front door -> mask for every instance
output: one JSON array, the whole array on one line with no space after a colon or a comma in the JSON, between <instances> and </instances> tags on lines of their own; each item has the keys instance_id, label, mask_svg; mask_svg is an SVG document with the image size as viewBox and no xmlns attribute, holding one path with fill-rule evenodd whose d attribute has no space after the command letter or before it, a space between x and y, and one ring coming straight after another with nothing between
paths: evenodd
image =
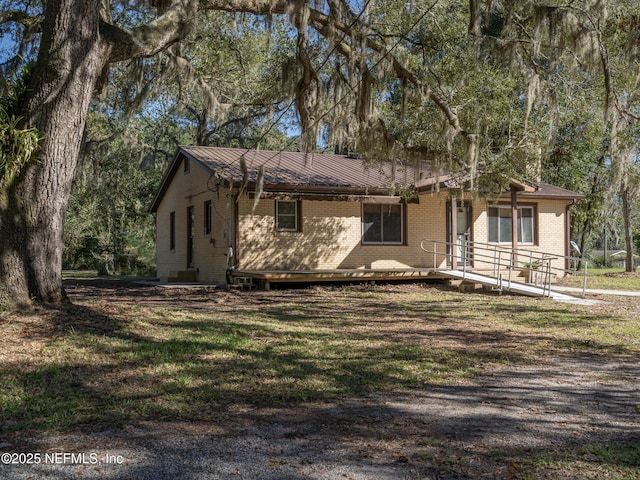
<instances>
[{"instance_id":1,"label":"front door","mask_svg":"<svg viewBox=\"0 0 640 480\"><path fill-rule=\"evenodd\" d=\"M458 266L471 265L472 253L468 243L471 239L471 207L469 203L458 201L454 211L452 213L452 206L451 202L447 202L447 238L449 242L453 239L454 246L453 251ZM448 258L448 264L452 265L451 250L451 243L449 243L447 248ZM455 214L455 220L456 230L455 235L452 235L452 225Z\"/></svg>"},{"instance_id":2,"label":"front door","mask_svg":"<svg viewBox=\"0 0 640 480\"><path fill-rule=\"evenodd\" d=\"M456 234L457 244L457 249L458 265L470 265L470 256L469 245L468 243L470 239L470 206L466 203L461 206L459 205L456 209L456 222L457 230Z\"/></svg>"}]
</instances>

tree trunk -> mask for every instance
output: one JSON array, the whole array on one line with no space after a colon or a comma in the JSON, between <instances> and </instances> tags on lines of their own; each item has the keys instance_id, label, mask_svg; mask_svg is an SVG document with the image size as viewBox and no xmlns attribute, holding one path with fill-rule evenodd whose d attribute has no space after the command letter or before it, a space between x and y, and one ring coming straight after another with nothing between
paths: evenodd
<instances>
[{"instance_id":1,"label":"tree trunk","mask_svg":"<svg viewBox=\"0 0 640 480\"><path fill-rule=\"evenodd\" d=\"M634 272L635 270L633 251L634 243L633 245L632 214L632 207L630 197L630 191L629 187L625 182L622 193L624 230L625 236L626 259L625 266L625 272Z\"/></svg>"},{"instance_id":2,"label":"tree trunk","mask_svg":"<svg viewBox=\"0 0 640 480\"><path fill-rule=\"evenodd\" d=\"M585 216L582 227L579 243L580 252L582 253L578 262L577 267L578 272L583 268L582 261L583 256L586 249L586 242L589 235L592 227L591 215L590 213ZM597 184L597 176L594 176L592 180L591 189L591 194L588 201L587 208L587 212L591 212L593 208L594 202L594 198L598 189Z\"/></svg>"},{"instance_id":3,"label":"tree trunk","mask_svg":"<svg viewBox=\"0 0 640 480\"><path fill-rule=\"evenodd\" d=\"M58 0L46 3L42 38L38 57L29 88L29 95L23 109L27 125L38 129L44 137L39 153L23 170L7 192L4 204L0 206L0 303L28 303L33 299L42 302L60 303L66 300L61 275L64 219L90 101L97 79L105 64L107 51L99 35L99 10L93 0Z\"/></svg>"},{"instance_id":4,"label":"tree trunk","mask_svg":"<svg viewBox=\"0 0 640 480\"><path fill-rule=\"evenodd\" d=\"M199 0L174 0L156 3L162 7L163 14L148 23L132 29L121 29L110 22L108 11L101 11L101 3L94 0L57 0L47 1L43 17L41 42L26 101L22 110L27 125L36 128L44 137L40 152L22 171L10 187L0 184L0 304L28 304L33 300L48 303L60 303L66 300L61 277L64 220L90 101L97 83L109 63L156 54L186 36L194 22Z\"/></svg>"}]
</instances>

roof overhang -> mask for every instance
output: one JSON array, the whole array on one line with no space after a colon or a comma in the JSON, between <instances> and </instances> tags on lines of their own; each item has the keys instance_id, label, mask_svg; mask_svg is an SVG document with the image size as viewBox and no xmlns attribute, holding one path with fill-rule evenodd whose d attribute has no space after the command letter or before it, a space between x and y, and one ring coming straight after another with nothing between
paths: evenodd
<instances>
[{"instance_id":1,"label":"roof overhang","mask_svg":"<svg viewBox=\"0 0 640 480\"><path fill-rule=\"evenodd\" d=\"M417 196L407 199L397 195L391 195L380 192L346 191L347 190L339 191L335 190L329 191L322 191L317 189L311 190L296 190L296 191L279 188L274 188L270 189L265 187L259 198L282 200L293 200L330 201L353 202L361 202L383 204L414 203L419 203L419 197ZM255 198L255 191L247 191L248 198Z\"/></svg>"},{"instance_id":2,"label":"roof overhang","mask_svg":"<svg viewBox=\"0 0 640 480\"><path fill-rule=\"evenodd\" d=\"M375 186L357 185L364 177L345 175L332 175L330 171L320 182L300 183L300 178L289 175L288 180L281 183L268 183L263 186L262 198L301 198L317 200L350 201L361 201L385 203L404 202L419 202L418 195L408 200L392 188L384 186L379 182ZM218 168L226 173L244 150L210 147L179 147L171 163L164 174L159 188L149 208L149 212L156 213L159 206L183 160L189 159L193 167L197 166L212 176L218 172ZM563 200L571 204L585 196L567 190L545 184L533 186L514 178L503 178L504 184L510 189L499 196L504 197L516 193L520 199L544 199ZM423 177L422 172L411 188L417 194L437 191L470 190L471 177L467 174L459 175L440 174ZM226 185L232 187L237 193L241 188L241 173L235 164L235 177L226 179L221 177ZM244 190L250 195L255 195L256 181L254 176ZM324 167L327 172L333 164L327 162L343 162L339 159L325 160ZM210 160L216 158L222 162L215 165ZM301 155L301 153L288 152L288 155ZM257 151L263 155L274 152ZM345 172L344 164L338 163L343 166L341 174ZM295 183L290 182L295 178Z\"/></svg>"},{"instance_id":3,"label":"roof overhang","mask_svg":"<svg viewBox=\"0 0 640 480\"><path fill-rule=\"evenodd\" d=\"M512 191L521 192L531 193L536 191L536 187L529 185L525 183L512 178L510 181L510 188Z\"/></svg>"}]
</instances>

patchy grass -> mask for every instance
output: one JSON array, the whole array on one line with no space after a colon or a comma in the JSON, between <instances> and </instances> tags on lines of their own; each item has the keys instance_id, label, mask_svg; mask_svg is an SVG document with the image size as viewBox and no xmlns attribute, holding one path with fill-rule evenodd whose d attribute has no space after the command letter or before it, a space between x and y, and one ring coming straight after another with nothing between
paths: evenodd
<instances>
[{"instance_id":1,"label":"patchy grass","mask_svg":"<svg viewBox=\"0 0 640 480\"><path fill-rule=\"evenodd\" d=\"M513 465L517 465L519 470L523 471L546 472L576 472L574 478L594 480L608 479L623 480L635 480L640 479L640 445L636 444L628 445L606 444L591 444L586 446L577 447L572 449L562 448L555 452L541 452L532 454L530 458L526 459L512 457L507 460ZM540 475L532 475L524 478L540 478Z\"/></svg>"},{"instance_id":2,"label":"patchy grass","mask_svg":"<svg viewBox=\"0 0 640 480\"><path fill-rule=\"evenodd\" d=\"M93 297L94 290L76 294L76 305L2 320L3 358L0 374L0 410L8 429L58 430L91 423L117 424L138 419L159 418L207 419L216 405L228 403L268 404L305 401L327 401L343 395L360 395L374 391L405 391L431 384L447 384L473 376L495 365L513 362L536 362L559 351L587 351L605 355L634 354L640 350L640 334L635 313L581 308L542 300L479 295L461 295L455 292L404 286L370 290L362 288L320 289L286 292L238 293L213 291L182 303L167 293L168 301L145 302L145 298Z\"/></svg>"},{"instance_id":3,"label":"patchy grass","mask_svg":"<svg viewBox=\"0 0 640 480\"><path fill-rule=\"evenodd\" d=\"M0 316L0 412L2 433L30 432L41 435L73 429L114 427L150 420L183 420L200 423L215 420L228 405L267 406L331 401L376 392L415 392L433 385L450 385L508 363L533 364L569 352L610 357L640 355L640 302L631 298L609 305L582 307L541 299L479 294L461 294L450 290L412 285L368 287L329 287L292 291L254 292L226 292L214 289L166 289L75 278L68 280L68 291L76 304L58 308L42 308L34 312ZM557 456L510 459L522 479L539 468L568 470L577 475L592 462L606 473L592 478L638 478L629 473L637 463L638 450L627 446L614 448L596 445ZM447 453L425 449L424 462ZM464 460L448 459L456 465Z\"/></svg>"},{"instance_id":4,"label":"patchy grass","mask_svg":"<svg viewBox=\"0 0 640 480\"><path fill-rule=\"evenodd\" d=\"M62 279L66 281L71 280L94 280L100 277L99 276L96 270L62 270Z\"/></svg>"},{"instance_id":5,"label":"patchy grass","mask_svg":"<svg viewBox=\"0 0 640 480\"><path fill-rule=\"evenodd\" d=\"M609 444L597 443L575 447L565 447L559 446L553 450L541 449L531 449L524 452L517 449L500 448L486 453L481 459L476 455L463 455L452 453L435 442L425 441L416 456L419 462L436 463L439 467L439 471L443 478L497 478L529 480L552 479L611 480L640 480L640 444ZM478 472L478 463L496 463L492 470L485 465L483 469L501 473L489 477Z\"/></svg>"},{"instance_id":6,"label":"patchy grass","mask_svg":"<svg viewBox=\"0 0 640 480\"><path fill-rule=\"evenodd\" d=\"M634 272L628 273L621 269L616 269L610 268L608 269L589 269L587 276L587 289L594 289L617 290L634 291L640 291L640 272ZM559 285L582 288L584 280L580 274L575 276L568 276L558 281Z\"/></svg>"}]
</instances>

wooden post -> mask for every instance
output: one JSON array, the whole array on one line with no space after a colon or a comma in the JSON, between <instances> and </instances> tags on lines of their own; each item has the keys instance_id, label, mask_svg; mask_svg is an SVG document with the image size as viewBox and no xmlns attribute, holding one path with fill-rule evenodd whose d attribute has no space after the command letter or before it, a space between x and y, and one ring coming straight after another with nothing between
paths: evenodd
<instances>
[{"instance_id":1,"label":"wooden post","mask_svg":"<svg viewBox=\"0 0 640 480\"><path fill-rule=\"evenodd\" d=\"M516 189L512 187L511 194L512 220L512 233L513 267L517 267L518 259L518 231L517 224L518 216L517 193Z\"/></svg>"},{"instance_id":2,"label":"wooden post","mask_svg":"<svg viewBox=\"0 0 640 480\"><path fill-rule=\"evenodd\" d=\"M451 198L450 219L451 231L451 244L450 248L451 254L451 268L456 271L457 267L457 214L457 200L455 195L452 195Z\"/></svg>"}]
</instances>

